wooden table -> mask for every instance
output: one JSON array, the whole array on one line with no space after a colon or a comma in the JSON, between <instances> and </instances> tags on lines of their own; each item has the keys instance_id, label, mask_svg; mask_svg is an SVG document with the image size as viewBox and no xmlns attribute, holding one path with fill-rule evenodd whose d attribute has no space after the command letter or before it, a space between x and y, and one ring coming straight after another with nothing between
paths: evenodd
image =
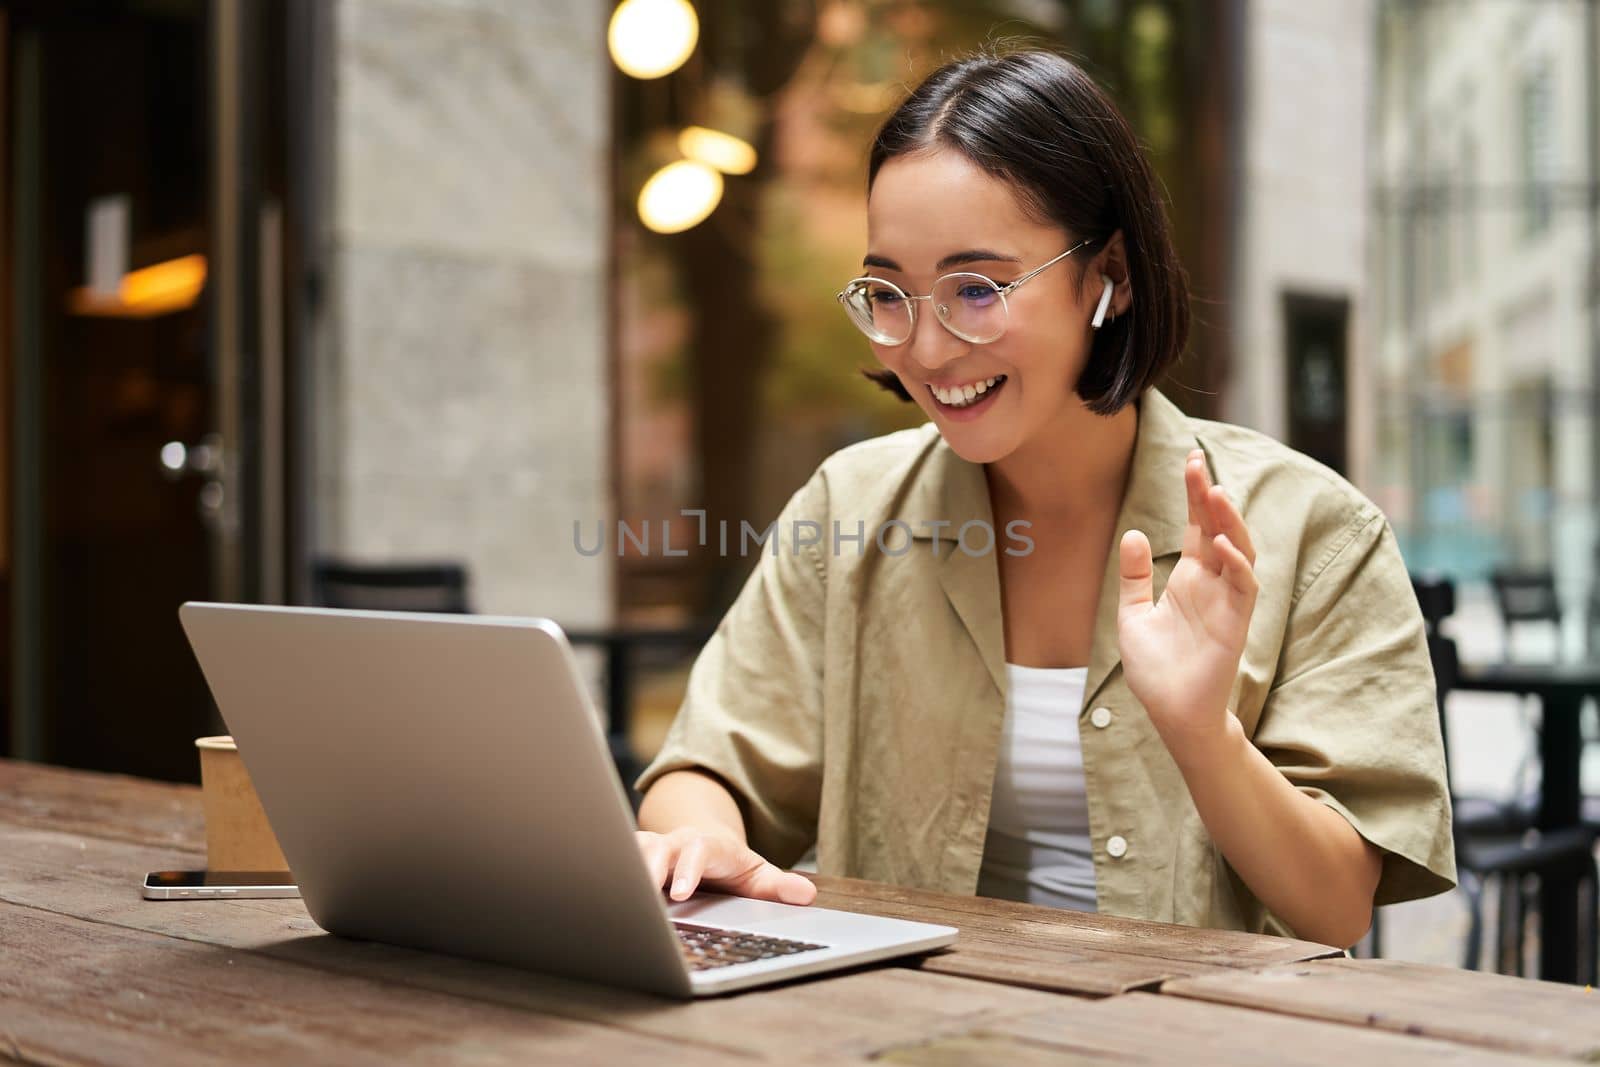
<instances>
[{"instance_id":1,"label":"wooden table","mask_svg":"<svg viewBox=\"0 0 1600 1067\"><path fill-rule=\"evenodd\" d=\"M164 1063L694 1063L969 1063L1403 1064L1592 1061L1600 1057L1600 997L1581 988L1384 961L1356 960L1306 942L1111 918L822 877L820 902L834 907L955 924L963 931L956 949L898 965L874 967L688 1004L322 933L294 900L146 902L138 890L144 871L204 864L198 791L188 787L0 761L0 1064Z\"/></svg>"},{"instance_id":2,"label":"wooden table","mask_svg":"<svg viewBox=\"0 0 1600 1067\"><path fill-rule=\"evenodd\" d=\"M1579 718L1585 698L1600 699L1600 662L1580 663L1506 663L1486 665L1463 665L1453 687L1458 690L1497 692L1536 696L1541 703L1542 723L1538 738L1541 767L1540 805L1534 823L1541 830L1567 829L1581 824L1580 768L1583 745ZM1540 977L1556 981L1576 982L1578 975L1578 877L1553 875L1542 879L1540 887Z\"/></svg>"}]
</instances>

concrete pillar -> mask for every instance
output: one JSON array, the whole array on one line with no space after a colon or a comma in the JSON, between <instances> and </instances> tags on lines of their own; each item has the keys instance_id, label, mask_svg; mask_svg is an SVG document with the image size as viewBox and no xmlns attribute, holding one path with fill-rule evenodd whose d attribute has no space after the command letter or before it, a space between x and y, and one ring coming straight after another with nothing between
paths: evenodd
<instances>
[{"instance_id":1,"label":"concrete pillar","mask_svg":"<svg viewBox=\"0 0 1600 1067\"><path fill-rule=\"evenodd\" d=\"M587 0L337 0L328 22L329 306L312 389L315 406L315 549L364 561L454 558L469 566L476 611L548 615L568 624L596 625L610 621L614 558L581 556L573 546L573 521L611 520L606 313L610 123L604 11Z\"/></svg>"}]
</instances>

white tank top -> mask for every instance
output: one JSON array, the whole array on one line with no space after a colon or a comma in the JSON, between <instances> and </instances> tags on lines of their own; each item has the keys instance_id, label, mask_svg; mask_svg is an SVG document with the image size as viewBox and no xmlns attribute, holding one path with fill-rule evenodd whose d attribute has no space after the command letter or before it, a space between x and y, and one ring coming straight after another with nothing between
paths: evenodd
<instances>
[{"instance_id":1,"label":"white tank top","mask_svg":"<svg viewBox=\"0 0 1600 1067\"><path fill-rule=\"evenodd\" d=\"M1087 668L1035 668L1008 664L1006 714L995 777L991 811L978 889L980 895L1087 911L1096 911L1096 892L1078 719L1085 689Z\"/></svg>"}]
</instances>

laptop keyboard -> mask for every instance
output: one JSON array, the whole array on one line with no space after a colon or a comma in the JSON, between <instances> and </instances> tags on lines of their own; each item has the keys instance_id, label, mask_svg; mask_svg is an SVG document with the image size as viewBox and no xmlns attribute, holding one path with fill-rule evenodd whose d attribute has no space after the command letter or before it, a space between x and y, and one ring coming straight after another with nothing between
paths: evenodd
<instances>
[{"instance_id":1,"label":"laptop keyboard","mask_svg":"<svg viewBox=\"0 0 1600 1067\"><path fill-rule=\"evenodd\" d=\"M674 926L690 970L702 970L787 956L803 952L823 949L829 946L731 930L696 925L674 921Z\"/></svg>"}]
</instances>

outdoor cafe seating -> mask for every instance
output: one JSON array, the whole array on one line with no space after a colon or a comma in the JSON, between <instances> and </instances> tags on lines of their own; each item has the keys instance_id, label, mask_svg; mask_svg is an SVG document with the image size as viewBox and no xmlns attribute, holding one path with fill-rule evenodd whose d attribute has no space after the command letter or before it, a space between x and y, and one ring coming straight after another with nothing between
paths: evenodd
<instances>
[{"instance_id":1,"label":"outdoor cafe seating","mask_svg":"<svg viewBox=\"0 0 1600 1067\"><path fill-rule=\"evenodd\" d=\"M1576 883L1579 899L1569 902L1580 914L1578 945L1584 982L1595 983L1600 932L1600 875L1595 861L1596 829L1581 825L1541 831L1534 829L1534 807L1523 797L1507 799L1458 794L1451 785L1458 872L1469 911L1469 927L1464 947L1463 967L1480 967L1485 924L1485 897L1491 888L1497 890L1498 908L1493 963L1496 971L1524 974L1525 918L1539 899L1534 891L1541 878L1565 875ZM1426 624L1449 772L1446 699L1461 679L1461 665L1455 640L1441 633L1440 624L1455 611L1455 583L1438 577L1414 577L1413 584ZM1374 954L1381 954L1381 930L1376 919L1370 945ZM1521 603L1531 611L1540 606Z\"/></svg>"}]
</instances>

